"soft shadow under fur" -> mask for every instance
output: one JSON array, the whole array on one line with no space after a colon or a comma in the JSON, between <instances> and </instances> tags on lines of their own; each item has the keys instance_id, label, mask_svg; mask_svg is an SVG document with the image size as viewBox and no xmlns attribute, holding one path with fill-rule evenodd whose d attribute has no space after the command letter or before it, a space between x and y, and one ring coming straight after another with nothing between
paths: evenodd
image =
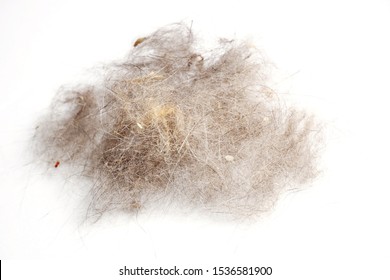
<instances>
[{"instance_id":1,"label":"soft shadow under fur","mask_svg":"<svg viewBox=\"0 0 390 280\"><path fill-rule=\"evenodd\" d=\"M37 154L55 169L67 164L82 176L86 176L92 179L90 214L99 214L115 209L135 211L162 200L188 207L240 216L255 215L270 209L281 192L308 182L317 174L316 166L318 126L310 115L290 107L280 105L280 97L266 86L266 64L258 51L247 43L240 43L221 39L217 48L200 53L198 49L191 29L183 24L175 24L160 29L147 37L138 39L127 58L120 62L109 65L100 84L61 90L53 102L50 111L40 122L36 132Z\"/></svg>"}]
</instances>

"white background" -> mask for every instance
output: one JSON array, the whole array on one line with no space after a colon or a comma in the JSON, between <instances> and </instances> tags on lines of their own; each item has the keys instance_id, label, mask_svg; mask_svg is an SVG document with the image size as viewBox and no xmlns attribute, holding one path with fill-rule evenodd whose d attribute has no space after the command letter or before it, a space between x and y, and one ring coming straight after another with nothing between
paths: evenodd
<instances>
[{"instance_id":1,"label":"white background","mask_svg":"<svg viewBox=\"0 0 390 280\"><path fill-rule=\"evenodd\" d=\"M185 1L22 1L0 0L0 258L12 260L3 264L3 279L80 279L119 279L118 270L125 265L149 267L170 266L210 268L214 266L246 266L257 265L272 266L275 274L269 279L390 279L390 196L389 167L390 151L389 122L390 80L390 5L389 1ZM44 112L56 91L61 85L80 81L90 67L124 57L136 39L164 25L182 20L192 22L195 31L208 37L221 36L236 38L252 38L274 63L278 73L273 85L283 96L316 113L326 124L326 148L323 155L323 174L305 191L285 195L272 213L253 223L223 222L195 215L154 212L137 216L108 216L92 226L83 223L86 190L56 173L44 174L27 155L36 119Z\"/></svg>"}]
</instances>

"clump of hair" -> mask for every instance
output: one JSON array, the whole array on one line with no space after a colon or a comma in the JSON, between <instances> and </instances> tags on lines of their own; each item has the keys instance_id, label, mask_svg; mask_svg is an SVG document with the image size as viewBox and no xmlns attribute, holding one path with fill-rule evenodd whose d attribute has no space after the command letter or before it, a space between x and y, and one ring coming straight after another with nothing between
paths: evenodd
<instances>
[{"instance_id":1,"label":"clump of hair","mask_svg":"<svg viewBox=\"0 0 390 280\"><path fill-rule=\"evenodd\" d=\"M306 183L316 175L316 136L318 128L311 115L293 108L280 105L279 97L267 87L266 65L259 52L247 43L221 40L215 49L201 52L189 27L183 24L175 24L160 29L146 37L138 39L125 59L108 66L100 84L83 86L59 91L47 115L40 121L35 137L38 146L37 153L53 168L59 168L64 164L70 165L76 174L90 178L92 184L90 213L102 213L115 209L134 212L162 200L215 212L231 214L237 216L258 214L269 209L274 203L281 192Z\"/></svg>"}]
</instances>

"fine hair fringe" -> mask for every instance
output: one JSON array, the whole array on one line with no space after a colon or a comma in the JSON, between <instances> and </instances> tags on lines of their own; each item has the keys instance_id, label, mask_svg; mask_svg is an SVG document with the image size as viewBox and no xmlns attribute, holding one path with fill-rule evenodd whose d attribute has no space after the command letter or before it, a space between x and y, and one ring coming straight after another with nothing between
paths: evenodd
<instances>
[{"instance_id":1,"label":"fine hair fringe","mask_svg":"<svg viewBox=\"0 0 390 280\"><path fill-rule=\"evenodd\" d=\"M53 102L50 111L40 121L35 137L37 145L36 153L53 168L60 168L67 164L81 175L92 179L90 214L100 214L116 209L133 212L162 200L192 208L199 208L214 212L231 214L235 216L255 215L270 209L281 192L308 182L316 175L317 142L319 129L312 116L291 107L280 107L279 96L267 87L266 64L258 51L245 42L221 40L216 48L202 53L197 50L196 42L190 27L180 23L161 28L149 36L138 39L126 59L109 65L100 84L60 90Z\"/></svg>"}]
</instances>

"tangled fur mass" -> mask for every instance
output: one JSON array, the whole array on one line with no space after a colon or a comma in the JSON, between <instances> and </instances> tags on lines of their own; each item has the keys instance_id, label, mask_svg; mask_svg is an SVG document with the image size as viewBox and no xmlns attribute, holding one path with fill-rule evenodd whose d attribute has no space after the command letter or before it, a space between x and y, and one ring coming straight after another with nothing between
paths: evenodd
<instances>
[{"instance_id":1,"label":"tangled fur mass","mask_svg":"<svg viewBox=\"0 0 390 280\"><path fill-rule=\"evenodd\" d=\"M109 65L100 84L74 88L60 91L53 102L50 111L40 122L36 132L37 153L53 168L68 164L82 176L90 177L93 182L91 193L91 213L102 213L114 209L136 211L159 201L163 201L215 212L232 214L236 216L257 214L269 209L282 191L306 183L316 175L316 137L319 129L312 117L304 112L280 104L278 95L266 86L266 66L258 51L248 44L221 39L217 48L200 52L190 28L183 24L175 24L160 29L149 36L137 40L125 60Z\"/></svg>"}]
</instances>

